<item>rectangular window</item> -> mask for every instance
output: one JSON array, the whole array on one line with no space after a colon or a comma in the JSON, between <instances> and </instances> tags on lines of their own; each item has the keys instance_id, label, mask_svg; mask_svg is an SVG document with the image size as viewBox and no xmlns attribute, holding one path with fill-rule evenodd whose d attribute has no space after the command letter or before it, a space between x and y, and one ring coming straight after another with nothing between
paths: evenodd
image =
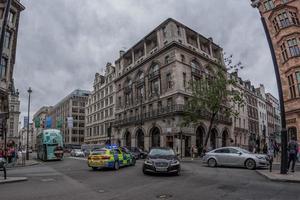
<instances>
[{"instance_id":1,"label":"rectangular window","mask_svg":"<svg viewBox=\"0 0 300 200\"><path fill-rule=\"evenodd\" d=\"M15 13L11 11L9 12L8 21L9 23L14 24Z\"/></svg>"},{"instance_id":2,"label":"rectangular window","mask_svg":"<svg viewBox=\"0 0 300 200\"><path fill-rule=\"evenodd\" d=\"M151 93L154 94L158 95L159 93L159 80L157 79L151 82Z\"/></svg>"},{"instance_id":3,"label":"rectangular window","mask_svg":"<svg viewBox=\"0 0 300 200\"><path fill-rule=\"evenodd\" d=\"M286 27L290 25L290 22L288 16L286 12L282 12L282 13L278 15L278 17L280 24L280 28L282 28Z\"/></svg>"},{"instance_id":4,"label":"rectangular window","mask_svg":"<svg viewBox=\"0 0 300 200\"><path fill-rule=\"evenodd\" d=\"M113 108L110 108L110 116L113 116Z\"/></svg>"},{"instance_id":5,"label":"rectangular window","mask_svg":"<svg viewBox=\"0 0 300 200\"><path fill-rule=\"evenodd\" d=\"M295 39L297 38L292 38L294 39L291 39L287 41L291 57L298 56L300 56L300 51L297 40Z\"/></svg>"},{"instance_id":6,"label":"rectangular window","mask_svg":"<svg viewBox=\"0 0 300 200\"><path fill-rule=\"evenodd\" d=\"M267 11L273 9L274 7L274 5L273 0L268 0L264 1L265 10Z\"/></svg>"},{"instance_id":7,"label":"rectangular window","mask_svg":"<svg viewBox=\"0 0 300 200\"><path fill-rule=\"evenodd\" d=\"M284 61L285 61L289 58L288 57L286 46L284 42L280 47L281 47L281 53Z\"/></svg>"},{"instance_id":8,"label":"rectangular window","mask_svg":"<svg viewBox=\"0 0 300 200\"><path fill-rule=\"evenodd\" d=\"M109 88L110 93L114 92L113 91L113 87L112 84Z\"/></svg>"},{"instance_id":9,"label":"rectangular window","mask_svg":"<svg viewBox=\"0 0 300 200\"><path fill-rule=\"evenodd\" d=\"M2 57L0 65L0 78L5 78L6 77L7 65L7 59L3 57Z\"/></svg>"},{"instance_id":10,"label":"rectangular window","mask_svg":"<svg viewBox=\"0 0 300 200\"><path fill-rule=\"evenodd\" d=\"M276 17L272 22L273 22L273 25L276 32L280 31L279 30L279 25Z\"/></svg>"},{"instance_id":11,"label":"rectangular window","mask_svg":"<svg viewBox=\"0 0 300 200\"><path fill-rule=\"evenodd\" d=\"M172 80L171 75L169 72L166 76L167 86L168 89L171 89L172 87Z\"/></svg>"},{"instance_id":12,"label":"rectangular window","mask_svg":"<svg viewBox=\"0 0 300 200\"><path fill-rule=\"evenodd\" d=\"M288 80L290 93L290 98L295 98L296 96L295 88L293 76L292 74L288 76Z\"/></svg>"},{"instance_id":13,"label":"rectangular window","mask_svg":"<svg viewBox=\"0 0 300 200\"><path fill-rule=\"evenodd\" d=\"M110 99L110 104L114 103L113 102L113 96L111 96Z\"/></svg>"},{"instance_id":14,"label":"rectangular window","mask_svg":"<svg viewBox=\"0 0 300 200\"><path fill-rule=\"evenodd\" d=\"M4 47L8 49L10 48L11 34L11 32L7 31L6 30L4 37Z\"/></svg>"},{"instance_id":15,"label":"rectangular window","mask_svg":"<svg viewBox=\"0 0 300 200\"><path fill-rule=\"evenodd\" d=\"M118 104L120 108L122 105L122 98L120 97L118 97Z\"/></svg>"},{"instance_id":16,"label":"rectangular window","mask_svg":"<svg viewBox=\"0 0 300 200\"><path fill-rule=\"evenodd\" d=\"M300 24L299 21L298 16L297 18L297 13L293 12L290 11L289 14L290 12L290 16L293 24L298 25Z\"/></svg>"},{"instance_id":17,"label":"rectangular window","mask_svg":"<svg viewBox=\"0 0 300 200\"><path fill-rule=\"evenodd\" d=\"M298 90L298 94L300 97L300 72L298 72L300 71L296 72L296 77Z\"/></svg>"},{"instance_id":18,"label":"rectangular window","mask_svg":"<svg viewBox=\"0 0 300 200\"><path fill-rule=\"evenodd\" d=\"M186 73L183 73L183 85L185 89L186 87Z\"/></svg>"}]
</instances>

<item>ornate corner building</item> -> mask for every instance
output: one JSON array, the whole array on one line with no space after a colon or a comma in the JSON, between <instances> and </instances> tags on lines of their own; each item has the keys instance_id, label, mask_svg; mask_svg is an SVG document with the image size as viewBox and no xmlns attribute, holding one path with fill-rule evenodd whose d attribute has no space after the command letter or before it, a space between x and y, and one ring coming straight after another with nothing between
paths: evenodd
<instances>
[{"instance_id":1,"label":"ornate corner building","mask_svg":"<svg viewBox=\"0 0 300 200\"><path fill-rule=\"evenodd\" d=\"M293 136L297 137L300 141L300 136L299 132L300 128L300 0L252 0L252 6L258 8L261 15L265 20L272 42L274 49L277 62L279 68L282 85L286 119L289 139Z\"/></svg>"},{"instance_id":2,"label":"ornate corner building","mask_svg":"<svg viewBox=\"0 0 300 200\"><path fill-rule=\"evenodd\" d=\"M18 31L19 24L20 14L25 8L18 0L0 0L0 22L1 30L0 49L2 54L0 60L0 134L2 137L8 133L11 138L15 137L15 133L11 134L9 129L12 129L9 127L7 127L7 123L10 126L9 118L11 117L9 108L11 105L10 100L14 99L13 82L13 73L16 56L16 51Z\"/></svg>"},{"instance_id":3,"label":"ornate corner building","mask_svg":"<svg viewBox=\"0 0 300 200\"><path fill-rule=\"evenodd\" d=\"M188 83L193 79L199 79L212 68L224 68L222 48L213 42L212 38L206 38L182 24L172 19L167 19L132 47L126 51L120 51L120 57L115 61L116 75L115 81L116 91L115 120L113 125L114 127L114 141L122 146L135 147L139 147L147 150L152 147L157 146L165 146L173 148L177 153L181 153L185 156L189 156L191 145L203 146L204 141L204 136L208 129L208 113L202 112L203 118L201 123L182 128L180 127L184 106L192 92L188 88ZM232 137L230 133L231 119L219 115L217 118L219 123L213 127L209 143L212 148L229 145Z\"/></svg>"}]
</instances>

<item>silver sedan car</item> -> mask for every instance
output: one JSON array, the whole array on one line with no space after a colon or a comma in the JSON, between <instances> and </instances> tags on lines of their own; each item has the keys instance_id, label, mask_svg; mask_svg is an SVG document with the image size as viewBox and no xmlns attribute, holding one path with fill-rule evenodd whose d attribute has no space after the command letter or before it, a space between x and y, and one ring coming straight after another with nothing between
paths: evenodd
<instances>
[{"instance_id":1,"label":"silver sedan car","mask_svg":"<svg viewBox=\"0 0 300 200\"><path fill-rule=\"evenodd\" d=\"M254 154L249 152L249 151L236 147L223 147L211 151L207 153L206 154L203 158L203 163L208 164L208 166L212 167L221 166L230 166L245 167L248 169L253 169L261 167L266 167L270 164L269 163L267 159L267 155L261 154Z\"/></svg>"}]
</instances>

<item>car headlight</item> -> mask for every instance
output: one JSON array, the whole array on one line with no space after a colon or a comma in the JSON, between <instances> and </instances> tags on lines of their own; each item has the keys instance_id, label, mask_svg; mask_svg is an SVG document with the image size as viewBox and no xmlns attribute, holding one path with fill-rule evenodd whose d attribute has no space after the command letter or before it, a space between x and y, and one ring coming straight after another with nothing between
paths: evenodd
<instances>
[{"instance_id":1,"label":"car headlight","mask_svg":"<svg viewBox=\"0 0 300 200\"><path fill-rule=\"evenodd\" d=\"M147 159L148 160L145 160L144 164L149 165L153 165L153 162L152 161Z\"/></svg>"},{"instance_id":2,"label":"car headlight","mask_svg":"<svg viewBox=\"0 0 300 200\"><path fill-rule=\"evenodd\" d=\"M179 165L179 161L177 160L172 160L171 162L171 166Z\"/></svg>"},{"instance_id":3,"label":"car headlight","mask_svg":"<svg viewBox=\"0 0 300 200\"><path fill-rule=\"evenodd\" d=\"M265 157L263 156L256 156L258 159L265 160Z\"/></svg>"}]
</instances>

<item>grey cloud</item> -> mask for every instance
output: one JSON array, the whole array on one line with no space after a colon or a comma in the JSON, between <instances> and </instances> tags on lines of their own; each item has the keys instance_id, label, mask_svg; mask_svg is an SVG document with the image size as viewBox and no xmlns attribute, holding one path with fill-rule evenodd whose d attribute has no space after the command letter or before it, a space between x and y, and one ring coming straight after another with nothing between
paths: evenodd
<instances>
[{"instance_id":1,"label":"grey cloud","mask_svg":"<svg viewBox=\"0 0 300 200\"><path fill-rule=\"evenodd\" d=\"M150 0L146 1L136 0L39 0L33 1L23 0L22 3L26 6L26 10L22 13L20 24L17 53L17 57L14 75L16 86L21 91L21 111L23 117L27 112L27 89L29 85L33 88L32 99L32 114L42 105L53 105L74 89L78 88L91 89L95 72L101 72L107 61L113 62L117 59L119 50L124 47L129 48L168 17L172 17L207 37L213 37L214 41L222 47L225 52L234 54L235 61L241 61L247 67L240 72L243 79L249 79L256 85L263 83L269 91L277 95L271 58L259 16L258 11L252 8L248 0L188 0L184 1L172 0Z\"/></svg>"}]
</instances>

